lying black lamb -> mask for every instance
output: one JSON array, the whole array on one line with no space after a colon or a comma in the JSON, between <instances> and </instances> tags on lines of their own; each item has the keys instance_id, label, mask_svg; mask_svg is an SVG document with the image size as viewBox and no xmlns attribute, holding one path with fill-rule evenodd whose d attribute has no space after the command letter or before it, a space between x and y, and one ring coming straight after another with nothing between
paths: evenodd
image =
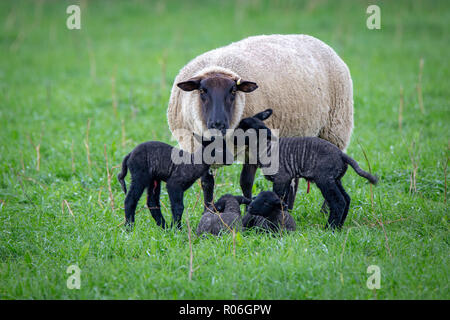
<instances>
[{"instance_id":1,"label":"lying black lamb","mask_svg":"<svg viewBox=\"0 0 450 320\"><path fill-rule=\"evenodd\" d=\"M214 203L214 208L207 208L203 214L196 231L197 235L200 235L204 233L210 233L214 235L219 235L220 231L225 232L229 231L234 228L236 232L242 232L242 220L240 208L240 205L245 204L250 204L251 200L241 196L234 196L230 194L226 194L219 199L218 201Z\"/></svg>"},{"instance_id":2,"label":"lying black lamb","mask_svg":"<svg viewBox=\"0 0 450 320\"><path fill-rule=\"evenodd\" d=\"M288 231L296 231L296 224L292 216L286 211L282 211L282 204L280 199L275 192L267 191L261 191L252 201L248 207L247 213L242 220L243 227L246 229L254 228L255 227L267 231L276 232L285 230Z\"/></svg>"},{"instance_id":3,"label":"lying black lamb","mask_svg":"<svg viewBox=\"0 0 450 320\"><path fill-rule=\"evenodd\" d=\"M161 181L165 181L170 201L173 219L172 226L175 224L178 228L181 228L181 219L184 209L183 199L184 193L199 178L211 167L203 162L196 164L194 159L199 159L196 153L191 154L173 147L164 143L156 141L149 141L139 145L123 159L122 166L122 171L118 174L118 178L123 190L126 194L125 203L125 213L126 225L130 227L134 224L136 206L145 188L147 188L147 205L158 226L165 228L166 224L160 209L160 197ZM175 164L172 160L172 153L177 151L179 156L191 160L186 163ZM129 169L132 178L130 189L127 194L126 184L124 179L127 173ZM196 152L202 152L212 141L202 141L202 147ZM201 141L201 137L196 136L197 140Z\"/></svg>"},{"instance_id":4,"label":"lying black lamb","mask_svg":"<svg viewBox=\"0 0 450 320\"><path fill-rule=\"evenodd\" d=\"M344 153L335 145L325 140L315 137L290 137L288 138L278 138L279 154L279 169L277 173L265 175L265 178L273 182L273 191L285 202L288 198L291 189L290 184L294 178L304 178L308 181L315 183L321 192L330 209L330 215L326 226L332 228L341 228L344 223L348 212L351 199L342 186L341 179L344 176L349 165L353 167L357 174L367 179L371 184L377 184L377 177L361 169L356 161ZM271 130L262 122L272 114L272 110L268 109L251 117L242 120L236 129L248 130L252 129L257 130ZM258 153L257 155L257 165L261 168L264 175L264 168L269 165L263 164ZM270 141L267 145L268 153L270 152Z\"/></svg>"}]
</instances>

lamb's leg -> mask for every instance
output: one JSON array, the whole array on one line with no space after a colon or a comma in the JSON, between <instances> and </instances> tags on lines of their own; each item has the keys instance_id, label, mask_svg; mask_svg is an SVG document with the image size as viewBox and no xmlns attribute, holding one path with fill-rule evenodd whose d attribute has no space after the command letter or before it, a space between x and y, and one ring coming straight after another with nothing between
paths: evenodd
<instances>
[{"instance_id":1,"label":"lamb's leg","mask_svg":"<svg viewBox=\"0 0 450 320\"><path fill-rule=\"evenodd\" d=\"M346 203L346 205L341 219L339 225L339 227L342 227L346 218L348 213L351 200L350 196L348 194L343 187L342 184L341 180L337 180L336 183L345 199Z\"/></svg>"},{"instance_id":2,"label":"lamb's leg","mask_svg":"<svg viewBox=\"0 0 450 320\"><path fill-rule=\"evenodd\" d=\"M135 218L135 211L139 200L146 186L138 179L134 179L131 183L130 188L126 196L125 201L125 224L130 230L134 224Z\"/></svg>"},{"instance_id":3,"label":"lamb's leg","mask_svg":"<svg viewBox=\"0 0 450 320\"><path fill-rule=\"evenodd\" d=\"M287 208L287 204L286 201L288 200L290 185L290 181L286 182L285 181L277 182L274 181L273 186L273 192L274 192L278 195L281 200L283 204L283 208L281 209L285 210Z\"/></svg>"},{"instance_id":4,"label":"lamb's leg","mask_svg":"<svg viewBox=\"0 0 450 320\"><path fill-rule=\"evenodd\" d=\"M257 170L257 166L253 164L244 164L241 172L240 179L240 184L243 194L246 198L251 199L252 197L252 189L256 172Z\"/></svg>"},{"instance_id":5,"label":"lamb's leg","mask_svg":"<svg viewBox=\"0 0 450 320\"><path fill-rule=\"evenodd\" d=\"M201 180L201 184L203 192L205 210L212 207L213 202L214 184L215 184L214 177L210 171L212 169L208 170L202 175Z\"/></svg>"},{"instance_id":6,"label":"lamb's leg","mask_svg":"<svg viewBox=\"0 0 450 320\"><path fill-rule=\"evenodd\" d=\"M327 200L324 200L321 207L320 211L324 214L325 214L325 215L329 213L329 207L326 201Z\"/></svg>"},{"instance_id":7,"label":"lamb's leg","mask_svg":"<svg viewBox=\"0 0 450 320\"><path fill-rule=\"evenodd\" d=\"M181 229L181 219L184 209L183 198L184 192L179 186L175 185L167 184L167 190L168 192L171 205L171 209L173 218L171 226L175 226L179 229Z\"/></svg>"},{"instance_id":8,"label":"lamb's leg","mask_svg":"<svg viewBox=\"0 0 450 320\"><path fill-rule=\"evenodd\" d=\"M154 180L154 181L147 189L147 205L150 211L152 216L156 222L158 226L165 228L166 226L164 217L162 215L160 207L160 199L161 181Z\"/></svg>"},{"instance_id":9,"label":"lamb's leg","mask_svg":"<svg viewBox=\"0 0 450 320\"><path fill-rule=\"evenodd\" d=\"M341 220L343 216L346 205L346 201L341 191L338 186L334 180L329 180L327 181L316 181L316 184L328 204L330 208L330 215L326 227L328 228L334 229L339 226Z\"/></svg>"},{"instance_id":10,"label":"lamb's leg","mask_svg":"<svg viewBox=\"0 0 450 320\"><path fill-rule=\"evenodd\" d=\"M291 183L287 200L288 210L292 210L294 205L295 200L298 189L299 182L299 178L294 178ZM292 184L293 181L293 186Z\"/></svg>"}]
</instances>

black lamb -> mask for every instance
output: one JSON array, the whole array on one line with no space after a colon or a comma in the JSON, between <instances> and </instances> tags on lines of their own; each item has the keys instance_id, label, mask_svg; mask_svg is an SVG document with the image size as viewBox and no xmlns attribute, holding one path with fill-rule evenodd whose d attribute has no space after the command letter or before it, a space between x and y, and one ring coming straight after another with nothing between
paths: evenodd
<instances>
[{"instance_id":1,"label":"black lamb","mask_svg":"<svg viewBox=\"0 0 450 320\"><path fill-rule=\"evenodd\" d=\"M296 231L296 224L292 216L285 210L283 210L282 204L280 199L276 193L269 191L261 191L252 201L248 207L247 213L242 220L243 226L246 230L255 227L267 231L276 232L285 230L288 231Z\"/></svg>"},{"instance_id":2,"label":"black lamb","mask_svg":"<svg viewBox=\"0 0 450 320\"><path fill-rule=\"evenodd\" d=\"M344 153L335 145L327 141L317 137L289 137L287 138L278 138L279 156L277 160L279 161L279 168L277 173L265 175L265 178L273 183L273 190L282 200L285 204L289 196L291 182L296 178L303 178L317 185L330 209L330 215L326 226L332 228L341 228L344 223L348 212L351 199L342 186L341 179L344 176L349 165L353 167L357 174L367 179L371 184L377 184L377 177L361 169L356 161ZM272 110L268 109L251 117L241 120L237 128L245 131L250 129L261 130L271 130L262 122L272 114ZM268 166L262 163L259 154L257 154L257 165L261 168L264 175L264 168ZM270 153L270 143L267 144L268 153Z\"/></svg>"},{"instance_id":3,"label":"black lamb","mask_svg":"<svg viewBox=\"0 0 450 320\"><path fill-rule=\"evenodd\" d=\"M198 236L204 233L209 233L217 236L221 231L224 232L230 231L230 229L235 229L236 232L242 232L242 220L240 208L240 204L250 204L251 200L241 196L234 196L230 194L226 194L220 198L217 202L214 203L214 208L206 208L199 223L196 232Z\"/></svg>"},{"instance_id":4,"label":"black lamb","mask_svg":"<svg viewBox=\"0 0 450 320\"><path fill-rule=\"evenodd\" d=\"M167 144L156 141L149 141L139 145L123 159L122 166L122 171L118 174L118 178L123 190L126 194L125 203L125 217L127 226L133 226L135 219L135 213L136 207L144 189L147 189L147 205L158 226L165 228L166 224L160 209L160 199L161 181L165 181L170 201L173 219L172 226L175 224L178 228L181 228L181 219L184 208L183 200L184 192L199 178L210 168L210 165L195 160L199 159L196 153L189 153L175 148ZM126 184L124 179L128 169L131 174L131 184L130 189L127 194ZM174 163L172 160L172 153L189 160L181 163ZM213 140L209 141L202 141L202 147L196 152L202 152L206 146L210 144Z\"/></svg>"}]
</instances>

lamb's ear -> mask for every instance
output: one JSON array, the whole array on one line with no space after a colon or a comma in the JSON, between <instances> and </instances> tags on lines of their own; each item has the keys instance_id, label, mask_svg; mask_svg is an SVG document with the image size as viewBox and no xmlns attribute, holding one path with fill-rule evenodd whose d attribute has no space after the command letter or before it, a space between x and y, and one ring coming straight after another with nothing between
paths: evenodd
<instances>
[{"instance_id":1,"label":"lamb's ear","mask_svg":"<svg viewBox=\"0 0 450 320\"><path fill-rule=\"evenodd\" d=\"M277 198L272 201L272 204L276 207L281 207L281 203L282 205L280 198L277 197Z\"/></svg>"},{"instance_id":2,"label":"lamb's ear","mask_svg":"<svg viewBox=\"0 0 450 320\"><path fill-rule=\"evenodd\" d=\"M225 201L220 201L220 200L214 203L214 207L213 207L216 211L221 212L223 212L225 208Z\"/></svg>"},{"instance_id":3,"label":"lamb's ear","mask_svg":"<svg viewBox=\"0 0 450 320\"><path fill-rule=\"evenodd\" d=\"M246 81L239 79L236 81L237 89L238 90L247 93L249 93L257 89L258 87L258 85L254 82Z\"/></svg>"},{"instance_id":4,"label":"lamb's ear","mask_svg":"<svg viewBox=\"0 0 450 320\"><path fill-rule=\"evenodd\" d=\"M243 196L235 196L235 197L240 205L245 204L247 205L251 203L251 200Z\"/></svg>"},{"instance_id":5,"label":"lamb's ear","mask_svg":"<svg viewBox=\"0 0 450 320\"><path fill-rule=\"evenodd\" d=\"M254 115L253 117L258 119L262 121L266 120L267 119L272 115L273 111L273 110L269 108L261 112Z\"/></svg>"},{"instance_id":6,"label":"lamb's ear","mask_svg":"<svg viewBox=\"0 0 450 320\"><path fill-rule=\"evenodd\" d=\"M196 78L192 78L186 81L177 83L177 86L184 91L192 91L198 89L199 89L201 78L195 77Z\"/></svg>"}]
</instances>

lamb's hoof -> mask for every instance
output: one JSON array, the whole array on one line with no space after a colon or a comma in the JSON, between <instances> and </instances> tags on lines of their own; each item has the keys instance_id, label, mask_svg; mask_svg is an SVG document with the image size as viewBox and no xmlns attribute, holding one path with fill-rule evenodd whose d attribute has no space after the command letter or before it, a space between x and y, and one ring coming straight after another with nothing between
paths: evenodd
<instances>
[{"instance_id":1,"label":"lamb's hoof","mask_svg":"<svg viewBox=\"0 0 450 320\"><path fill-rule=\"evenodd\" d=\"M182 231L180 230L182 230L182 226L181 223L176 223L175 226L173 222L170 227L173 229L178 230Z\"/></svg>"},{"instance_id":2,"label":"lamb's hoof","mask_svg":"<svg viewBox=\"0 0 450 320\"><path fill-rule=\"evenodd\" d=\"M127 221L124 225L126 231L128 232L132 232L134 229L134 223L128 222Z\"/></svg>"}]
</instances>

